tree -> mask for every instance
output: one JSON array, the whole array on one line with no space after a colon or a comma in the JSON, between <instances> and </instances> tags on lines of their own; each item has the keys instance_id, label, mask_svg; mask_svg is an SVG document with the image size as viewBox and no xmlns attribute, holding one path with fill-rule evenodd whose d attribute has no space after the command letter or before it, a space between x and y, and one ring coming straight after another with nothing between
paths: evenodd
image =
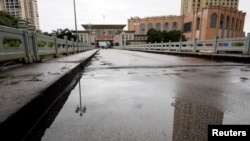
<instances>
[{"instance_id":1,"label":"tree","mask_svg":"<svg viewBox=\"0 0 250 141\"><path fill-rule=\"evenodd\" d=\"M179 42L180 40L181 35L181 31L177 30L173 30L168 32L164 31L161 32L161 31L156 30L152 28L153 29L150 29L147 33L148 38L147 41L153 43L157 42L158 43L162 42L160 41L167 42L171 41L174 42ZM184 35L182 35L182 41L187 41Z\"/></svg>"},{"instance_id":2,"label":"tree","mask_svg":"<svg viewBox=\"0 0 250 141\"><path fill-rule=\"evenodd\" d=\"M75 39L73 40L76 41L76 37L77 36L73 35L72 31L71 31L67 28L63 29L61 29L53 30L52 33L55 33L58 39L59 38L64 39L64 36L67 36L67 39L70 40L71 40L71 38Z\"/></svg>"},{"instance_id":3,"label":"tree","mask_svg":"<svg viewBox=\"0 0 250 141\"><path fill-rule=\"evenodd\" d=\"M169 31L168 36L169 34L169 39L173 42L179 42L180 40L181 35L181 31L177 30L171 30L173 31ZM183 40L181 41L187 41L184 35L183 34L181 39Z\"/></svg>"},{"instance_id":4,"label":"tree","mask_svg":"<svg viewBox=\"0 0 250 141\"><path fill-rule=\"evenodd\" d=\"M147 42L156 43L154 42L160 43L162 40L162 35L161 31L159 31L153 28L151 28L147 33L148 39L147 37Z\"/></svg>"},{"instance_id":5,"label":"tree","mask_svg":"<svg viewBox=\"0 0 250 141\"><path fill-rule=\"evenodd\" d=\"M18 23L18 19L6 12L0 11L0 25L6 26L10 27L17 28Z\"/></svg>"}]
</instances>

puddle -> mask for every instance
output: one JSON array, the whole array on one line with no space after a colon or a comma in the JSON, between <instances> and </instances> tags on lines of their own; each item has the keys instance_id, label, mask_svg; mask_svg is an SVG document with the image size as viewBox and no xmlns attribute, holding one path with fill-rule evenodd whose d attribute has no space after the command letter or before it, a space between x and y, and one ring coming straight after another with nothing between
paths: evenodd
<instances>
[{"instance_id":1,"label":"puddle","mask_svg":"<svg viewBox=\"0 0 250 141\"><path fill-rule=\"evenodd\" d=\"M242 70L240 71L246 72L250 72L250 69L244 68L239 70Z\"/></svg>"},{"instance_id":2,"label":"puddle","mask_svg":"<svg viewBox=\"0 0 250 141\"><path fill-rule=\"evenodd\" d=\"M174 71L178 71L189 72L195 72L200 70L198 69L191 68L189 69L176 70Z\"/></svg>"},{"instance_id":3,"label":"puddle","mask_svg":"<svg viewBox=\"0 0 250 141\"><path fill-rule=\"evenodd\" d=\"M126 72L129 74L138 74L135 72Z\"/></svg>"},{"instance_id":4,"label":"puddle","mask_svg":"<svg viewBox=\"0 0 250 141\"><path fill-rule=\"evenodd\" d=\"M249 81L249 78L245 77L240 77L240 80L243 82Z\"/></svg>"},{"instance_id":5,"label":"puddle","mask_svg":"<svg viewBox=\"0 0 250 141\"><path fill-rule=\"evenodd\" d=\"M182 74L180 73L166 73L163 75L171 75L178 76Z\"/></svg>"}]
</instances>

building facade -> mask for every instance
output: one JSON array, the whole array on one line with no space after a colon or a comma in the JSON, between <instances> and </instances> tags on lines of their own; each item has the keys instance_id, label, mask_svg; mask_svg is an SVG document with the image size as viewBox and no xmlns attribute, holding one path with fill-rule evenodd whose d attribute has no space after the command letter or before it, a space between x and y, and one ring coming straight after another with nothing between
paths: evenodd
<instances>
[{"instance_id":1,"label":"building facade","mask_svg":"<svg viewBox=\"0 0 250 141\"><path fill-rule=\"evenodd\" d=\"M3 11L3 4L0 0L0 11Z\"/></svg>"},{"instance_id":2,"label":"building facade","mask_svg":"<svg viewBox=\"0 0 250 141\"><path fill-rule=\"evenodd\" d=\"M18 18L30 21L32 24L36 26L36 29L40 29L39 22L39 16L38 11L37 0L0 0L0 10L2 11L8 12L10 14ZM1 9L2 6L2 10Z\"/></svg>"},{"instance_id":3,"label":"building facade","mask_svg":"<svg viewBox=\"0 0 250 141\"><path fill-rule=\"evenodd\" d=\"M130 19L128 19L128 30L134 30L136 35L137 34L146 35L148 31L152 28L156 29L157 30L164 31L179 30L183 27L181 27L182 23L182 16L179 16L171 15L169 16L158 16L142 18L138 17L133 17Z\"/></svg>"},{"instance_id":4,"label":"building facade","mask_svg":"<svg viewBox=\"0 0 250 141\"><path fill-rule=\"evenodd\" d=\"M195 12L203 8L205 8L209 6L218 6L231 8L236 9L238 9L239 4L239 0L181 0L181 15L189 14L190 13Z\"/></svg>"},{"instance_id":5,"label":"building facade","mask_svg":"<svg viewBox=\"0 0 250 141\"><path fill-rule=\"evenodd\" d=\"M185 35L188 40L196 40L194 39L203 40L208 40L217 38L229 38L244 37L244 26L246 13L245 13L234 8L229 8L221 6L208 6L205 8L201 8L201 9L191 13L179 16L160 16L141 18L137 17L133 17L130 19L128 19L128 30L134 30L136 34L146 35L148 30L152 28L162 31L178 30L182 31L183 35Z\"/></svg>"},{"instance_id":6,"label":"building facade","mask_svg":"<svg viewBox=\"0 0 250 141\"><path fill-rule=\"evenodd\" d=\"M83 24L82 26L85 30L77 32L78 38L79 40L88 44L95 45L99 46L97 45L104 43L105 43L111 46L117 46L126 44L126 41L130 40L134 40L134 32L124 31L124 29L126 25L100 24Z\"/></svg>"},{"instance_id":7,"label":"building facade","mask_svg":"<svg viewBox=\"0 0 250 141\"><path fill-rule=\"evenodd\" d=\"M217 38L221 39L230 38L244 37L244 26L246 13L237 10L232 8L228 8L219 6L209 6L198 11L184 16L183 33L187 38L189 40L196 40L194 39L203 40L208 40Z\"/></svg>"}]
</instances>

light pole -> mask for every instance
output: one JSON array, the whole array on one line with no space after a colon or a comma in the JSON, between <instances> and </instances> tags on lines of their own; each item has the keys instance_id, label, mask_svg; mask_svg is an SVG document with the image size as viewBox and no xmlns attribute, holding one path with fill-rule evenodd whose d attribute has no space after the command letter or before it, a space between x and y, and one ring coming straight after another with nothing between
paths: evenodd
<instances>
[{"instance_id":1,"label":"light pole","mask_svg":"<svg viewBox=\"0 0 250 141\"><path fill-rule=\"evenodd\" d=\"M75 23L75 27L76 35L75 33L76 37L76 41L78 42L78 35L77 26L77 22L76 11L76 7L75 0L73 0L74 8L74 15Z\"/></svg>"},{"instance_id":2,"label":"light pole","mask_svg":"<svg viewBox=\"0 0 250 141\"><path fill-rule=\"evenodd\" d=\"M182 39L184 28L184 12L185 2L187 1L183 0L182 11L181 15L182 13L181 17L182 16L181 30L180 39L180 52L181 50L182 43Z\"/></svg>"}]
</instances>

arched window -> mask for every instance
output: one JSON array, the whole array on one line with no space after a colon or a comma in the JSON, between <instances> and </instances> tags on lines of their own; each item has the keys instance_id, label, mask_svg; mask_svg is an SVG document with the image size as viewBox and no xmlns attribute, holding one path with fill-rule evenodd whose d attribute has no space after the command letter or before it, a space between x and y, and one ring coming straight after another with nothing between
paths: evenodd
<instances>
[{"instance_id":1,"label":"arched window","mask_svg":"<svg viewBox=\"0 0 250 141\"><path fill-rule=\"evenodd\" d=\"M223 29L224 21L224 15L221 15L220 22L220 29Z\"/></svg>"},{"instance_id":2,"label":"arched window","mask_svg":"<svg viewBox=\"0 0 250 141\"><path fill-rule=\"evenodd\" d=\"M161 25L162 24L158 23L156 25L156 30L160 31L161 29Z\"/></svg>"},{"instance_id":3,"label":"arched window","mask_svg":"<svg viewBox=\"0 0 250 141\"><path fill-rule=\"evenodd\" d=\"M211 19L210 28L216 28L217 18L217 16L214 12L211 16Z\"/></svg>"},{"instance_id":4,"label":"arched window","mask_svg":"<svg viewBox=\"0 0 250 141\"><path fill-rule=\"evenodd\" d=\"M178 26L176 21L175 23L174 21L172 29L175 30L177 30Z\"/></svg>"},{"instance_id":5,"label":"arched window","mask_svg":"<svg viewBox=\"0 0 250 141\"><path fill-rule=\"evenodd\" d=\"M236 21L235 29L238 30L238 18Z\"/></svg>"},{"instance_id":6,"label":"arched window","mask_svg":"<svg viewBox=\"0 0 250 141\"><path fill-rule=\"evenodd\" d=\"M146 25L142 24L140 26L140 34L144 35L145 33L145 26Z\"/></svg>"},{"instance_id":7,"label":"arched window","mask_svg":"<svg viewBox=\"0 0 250 141\"><path fill-rule=\"evenodd\" d=\"M167 33L169 29L169 24L167 23L165 23L164 28L164 29Z\"/></svg>"},{"instance_id":8,"label":"arched window","mask_svg":"<svg viewBox=\"0 0 250 141\"><path fill-rule=\"evenodd\" d=\"M235 29L234 28L234 18L232 18L231 30Z\"/></svg>"},{"instance_id":9,"label":"arched window","mask_svg":"<svg viewBox=\"0 0 250 141\"><path fill-rule=\"evenodd\" d=\"M240 20L240 24L239 27L240 25L239 30L243 29L242 28L242 20Z\"/></svg>"},{"instance_id":10,"label":"arched window","mask_svg":"<svg viewBox=\"0 0 250 141\"><path fill-rule=\"evenodd\" d=\"M229 29L230 25L230 20L229 16L227 16L226 25L226 29Z\"/></svg>"},{"instance_id":11,"label":"arched window","mask_svg":"<svg viewBox=\"0 0 250 141\"><path fill-rule=\"evenodd\" d=\"M200 30L200 17L197 18L197 22L196 29L199 30Z\"/></svg>"},{"instance_id":12,"label":"arched window","mask_svg":"<svg viewBox=\"0 0 250 141\"><path fill-rule=\"evenodd\" d=\"M149 23L148 26L148 30L152 29L153 27L152 23Z\"/></svg>"}]
</instances>

